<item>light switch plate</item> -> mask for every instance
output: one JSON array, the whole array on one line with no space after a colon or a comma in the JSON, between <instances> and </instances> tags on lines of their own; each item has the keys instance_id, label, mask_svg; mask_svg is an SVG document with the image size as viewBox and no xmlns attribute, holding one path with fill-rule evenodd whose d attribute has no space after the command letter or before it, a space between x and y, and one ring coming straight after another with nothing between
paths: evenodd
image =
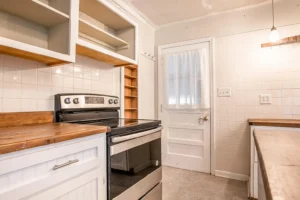
<instances>
[{"instance_id":1,"label":"light switch plate","mask_svg":"<svg viewBox=\"0 0 300 200\"><path fill-rule=\"evenodd\" d=\"M230 97L231 95L231 88L218 88L218 97Z\"/></svg>"},{"instance_id":2,"label":"light switch plate","mask_svg":"<svg viewBox=\"0 0 300 200\"><path fill-rule=\"evenodd\" d=\"M271 103L272 98L271 94L260 94L260 104L271 104L272 102Z\"/></svg>"}]
</instances>

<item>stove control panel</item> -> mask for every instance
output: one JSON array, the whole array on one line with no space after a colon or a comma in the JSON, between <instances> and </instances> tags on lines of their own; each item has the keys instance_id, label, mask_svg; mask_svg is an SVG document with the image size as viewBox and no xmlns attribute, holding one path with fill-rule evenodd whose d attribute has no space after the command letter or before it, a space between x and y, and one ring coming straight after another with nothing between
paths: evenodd
<instances>
[{"instance_id":1,"label":"stove control panel","mask_svg":"<svg viewBox=\"0 0 300 200\"><path fill-rule=\"evenodd\" d=\"M61 109L66 109L87 108L100 108L98 109L105 108L119 108L120 106L119 98L118 97L102 95L90 94L60 94L58 99L56 99L60 101Z\"/></svg>"}]
</instances>

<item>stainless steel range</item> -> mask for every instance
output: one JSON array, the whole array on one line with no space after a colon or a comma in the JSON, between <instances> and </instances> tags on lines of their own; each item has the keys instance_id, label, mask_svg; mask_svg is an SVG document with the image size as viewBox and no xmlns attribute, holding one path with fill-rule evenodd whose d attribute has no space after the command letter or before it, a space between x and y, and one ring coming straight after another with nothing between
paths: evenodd
<instances>
[{"instance_id":1,"label":"stainless steel range","mask_svg":"<svg viewBox=\"0 0 300 200\"><path fill-rule=\"evenodd\" d=\"M108 190L108 200L162 200L162 185L161 181L162 177L161 158L161 122L157 120L125 119L119 118L120 101L118 97L105 95L93 94L57 94L55 97L56 122L62 122L108 126L112 129L107 134L107 153L108 165L107 170Z\"/></svg>"}]
</instances>

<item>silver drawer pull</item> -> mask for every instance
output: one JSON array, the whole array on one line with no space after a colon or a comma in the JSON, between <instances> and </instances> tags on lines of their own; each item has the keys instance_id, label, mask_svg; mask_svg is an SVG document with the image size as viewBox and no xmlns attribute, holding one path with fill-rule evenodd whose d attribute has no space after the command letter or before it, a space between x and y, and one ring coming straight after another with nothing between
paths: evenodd
<instances>
[{"instance_id":1,"label":"silver drawer pull","mask_svg":"<svg viewBox=\"0 0 300 200\"><path fill-rule=\"evenodd\" d=\"M77 159L73 160L71 160L63 164L59 165L55 165L53 168L53 170L56 170L64 167L75 163L80 161Z\"/></svg>"}]
</instances>

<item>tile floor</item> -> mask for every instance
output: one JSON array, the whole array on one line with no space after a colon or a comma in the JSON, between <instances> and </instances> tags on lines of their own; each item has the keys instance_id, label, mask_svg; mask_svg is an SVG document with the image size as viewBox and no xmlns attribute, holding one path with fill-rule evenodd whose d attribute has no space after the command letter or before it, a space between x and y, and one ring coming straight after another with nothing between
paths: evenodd
<instances>
[{"instance_id":1,"label":"tile floor","mask_svg":"<svg viewBox=\"0 0 300 200\"><path fill-rule=\"evenodd\" d=\"M169 167L163 167L163 200L247 200L247 183L245 182L233 180L212 176L207 174L178 169Z\"/></svg>"}]
</instances>

